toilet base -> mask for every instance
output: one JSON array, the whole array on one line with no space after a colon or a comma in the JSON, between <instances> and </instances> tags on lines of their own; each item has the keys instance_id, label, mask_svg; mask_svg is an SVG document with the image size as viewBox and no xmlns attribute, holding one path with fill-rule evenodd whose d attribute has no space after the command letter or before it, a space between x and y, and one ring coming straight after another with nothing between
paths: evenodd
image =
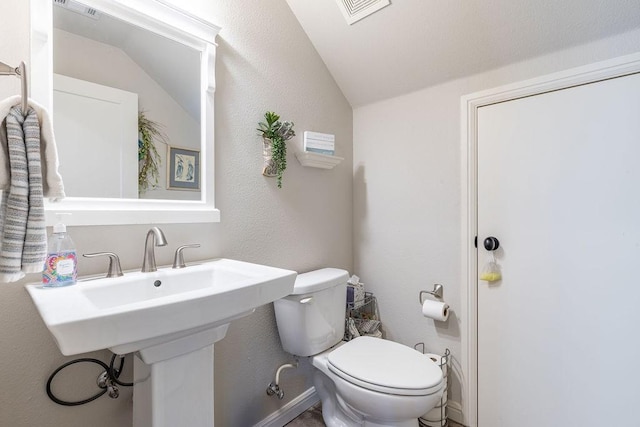
<instances>
[{"instance_id":1,"label":"toilet base","mask_svg":"<svg viewBox=\"0 0 640 427\"><path fill-rule=\"evenodd\" d=\"M415 420L406 421L394 424L393 423L393 427L419 427L419 423L417 419ZM388 424L381 424L375 423L371 421L365 421L363 425L363 427L390 427L390 425Z\"/></svg>"},{"instance_id":2,"label":"toilet base","mask_svg":"<svg viewBox=\"0 0 640 427\"><path fill-rule=\"evenodd\" d=\"M376 420L370 416L366 417L353 408L341 398L337 392L335 384L332 379L316 368L313 374L313 380L316 391L322 403L322 411L323 419L327 427L419 427L419 423L418 418L391 421L387 420Z\"/></svg>"}]
</instances>

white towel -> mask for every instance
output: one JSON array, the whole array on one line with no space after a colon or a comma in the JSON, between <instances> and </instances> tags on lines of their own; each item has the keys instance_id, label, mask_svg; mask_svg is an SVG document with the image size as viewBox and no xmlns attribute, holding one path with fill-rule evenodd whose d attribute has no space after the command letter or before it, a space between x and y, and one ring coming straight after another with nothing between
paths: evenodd
<instances>
[{"instance_id":1,"label":"white towel","mask_svg":"<svg viewBox=\"0 0 640 427\"><path fill-rule=\"evenodd\" d=\"M53 129L52 121L49 114L45 108L30 99L28 105L34 109L37 114L40 127L40 136L42 167L43 186L44 196L53 202L63 199L65 197L63 181L58 171L59 165L57 149ZM8 152L5 119L13 106L18 105L21 101L21 96L12 96L0 102L0 142L0 190L4 191L9 190L10 184L9 154Z\"/></svg>"},{"instance_id":2,"label":"white towel","mask_svg":"<svg viewBox=\"0 0 640 427\"><path fill-rule=\"evenodd\" d=\"M12 282L21 279L25 273L42 272L46 253L46 235L43 196L43 183L41 171L40 145L40 127L36 111L31 107L25 115L19 106L14 106L5 118L10 174L10 186L8 191L4 189L0 209L0 244L0 282Z\"/></svg>"}]
</instances>

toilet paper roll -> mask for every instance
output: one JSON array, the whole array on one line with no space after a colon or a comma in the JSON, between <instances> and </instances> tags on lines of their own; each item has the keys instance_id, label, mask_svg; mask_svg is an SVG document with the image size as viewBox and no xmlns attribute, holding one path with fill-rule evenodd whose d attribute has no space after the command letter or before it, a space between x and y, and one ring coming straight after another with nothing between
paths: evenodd
<instances>
[{"instance_id":1,"label":"toilet paper roll","mask_svg":"<svg viewBox=\"0 0 640 427\"><path fill-rule=\"evenodd\" d=\"M446 358L440 355L436 354L428 353L423 354L435 363L442 369L443 373L444 380L446 381L448 370L447 372L448 367L446 363Z\"/></svg>"},{"instance_id":2,"label":"toilet paper roll","mask_svg":"<svg viewBox=\"0 0 640 427\"><path fill-rule=\"evenodd\" d=\"M449 314L449 307L446 303L429 299L424 301L422 308L422 312L423 316L436 320L441 321L447 321Z\"/></svg>"}]
</instances>

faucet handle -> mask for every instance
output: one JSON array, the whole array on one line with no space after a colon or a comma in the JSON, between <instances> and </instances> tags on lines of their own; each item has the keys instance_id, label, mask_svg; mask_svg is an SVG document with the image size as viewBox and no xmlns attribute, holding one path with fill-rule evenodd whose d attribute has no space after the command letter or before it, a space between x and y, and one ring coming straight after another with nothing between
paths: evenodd
<instances>
[{"instance_id":1,"label":"faucet handle","mask_svg":"<svg viewBox=\"0 0 640 427\"><path fill-rule=\"evenodd\" d=\"M190 244L186 245L183 245L177 248L175 252L174 260L172 268L174 269L185 268L186 266L184 260L183 254L183 250L187 248L198 248L202 245L198 244Z\"/></svg>"},{"instance_id":2,"label":"faucet handle","mask_svg":"<svg viewBox=\"0 0 640 427\"><path fill-rule=\"evenodd\" d=\"M111 252L99 252L97 253L83 254L84 257L90 258L102 256L109 256L109 262L108 269L106 277L108 278L117 277L123 276L120 263L119 257L115 253Z\"/></svg>"}]
</instances>

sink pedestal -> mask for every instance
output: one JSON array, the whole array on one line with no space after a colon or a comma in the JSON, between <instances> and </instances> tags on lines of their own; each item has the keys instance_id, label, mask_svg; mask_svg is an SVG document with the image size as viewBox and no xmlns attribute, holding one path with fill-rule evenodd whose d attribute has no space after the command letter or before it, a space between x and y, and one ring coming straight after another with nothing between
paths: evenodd
<instances>
[{"instance_id":1,"label":"sink pedestal","mask_svg":"<svg viewBox=\"0 0 640 427\"><path fill-rule=\"evenodd\" d=\"M201 427L214 427L214 345L206 341L216 342L225 337L229 324L225 324L184 338L141 350L134 355L134 363L133 427L174 427L178 426Z\"/></svg>"}]
</instances>

